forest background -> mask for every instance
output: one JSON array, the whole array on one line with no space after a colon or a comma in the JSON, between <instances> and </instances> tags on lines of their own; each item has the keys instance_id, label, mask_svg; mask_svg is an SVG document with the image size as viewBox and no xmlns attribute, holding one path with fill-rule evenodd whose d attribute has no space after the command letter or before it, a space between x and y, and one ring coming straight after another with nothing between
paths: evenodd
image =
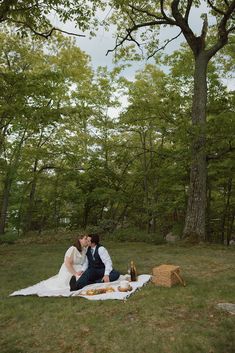
<instances>
[{"instance_id":1,"label":"forest background","mask_svg":"<svg viewBox=\"0 0 235 353\"><path fill-rule=\"evenodd\" d=\"M0 146L0 193L1 197L0 230L2 241L14 239L31 231L41 234L48 230L57 232L61 229L95 231L126 239L161 242L170 231L181 238L185 221L190 180L191 142L196 133L190 119L192 107L193 83L193 55L185 43L170 55L157 53L153 62L137 73L133 81L128 81L122 74L122 65L117 65L110 71L106 67L92 68L90 58L77 45L74 39L55 31L46 37L21 27L19 23L7 23L1 28L0 41L0 64L1 68L0 83L0 121L1 125ZM229 243L234 233L235 200L234 195L234 169L235 93L226 87L224 79L232 75L234 68L234 35L229 42L209 63L207 80L208 88L206 139L207 182L206 187L206 233L203 241ZM119 108L119 115L114 117L110 112L112 108ZM120 105L122 96L129 102L123 109ZM117 59L124 58L124 52L120 51ZM167 74L163 69L163 65L168 67Z\"/></svg>"}]
</instances>

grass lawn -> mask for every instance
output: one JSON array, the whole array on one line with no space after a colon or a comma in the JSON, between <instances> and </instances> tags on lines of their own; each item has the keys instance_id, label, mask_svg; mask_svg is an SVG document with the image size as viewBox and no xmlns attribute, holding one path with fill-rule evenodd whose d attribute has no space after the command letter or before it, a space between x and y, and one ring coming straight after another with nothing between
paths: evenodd
<instances>
[{"instance_id":1,"label":"grass lawn","mask_svg":"<svg viewBox=\"0 0 235 353\"><path fill-rule=\"evenodd\" d=\"M235 249L212 245L205 245L188 247L176 245L153 245L141 243L122 243L106 242L105 244L113 258L114 266L123 273L127 272L128 261L135 260L139 273L151 273L152 267L165 263L180 265L187 287L159 288L150 283L135 294L126 301L89 301L80 297L66 298L40 298L35 296L21 297L9 297L9 293L36 283L57 273L62 262L65 251L70 244L65 242L45 244L16 244L0 246L0 353L60 353L64 352L75 353L197 353L233 353L235 349L235 316L215 308L218 302L235 302Z\"/></svg>"}]
</instances>

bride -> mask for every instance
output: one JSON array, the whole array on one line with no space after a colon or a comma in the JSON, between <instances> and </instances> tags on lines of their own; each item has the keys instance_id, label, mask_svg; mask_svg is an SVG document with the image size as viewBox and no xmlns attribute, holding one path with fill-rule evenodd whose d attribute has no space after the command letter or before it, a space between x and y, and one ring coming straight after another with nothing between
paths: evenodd
<instances>
[{"instance_id":1,"label":"bride","mask_svg":"<svg viewBox=\"0 0 235 353\"><path fill-rule=\"evenodd\" d=\"M76 243L67 250L64 257L64 261L60 269L58 274L42 282L48 289L53 290L67 289L70 288L69 283L72 276L80 277L83 272L85 271L87 266L86 261L86 253L88 244L88 240L87 235L80 235L77 240Z\"/></svg>"}]
</instances>

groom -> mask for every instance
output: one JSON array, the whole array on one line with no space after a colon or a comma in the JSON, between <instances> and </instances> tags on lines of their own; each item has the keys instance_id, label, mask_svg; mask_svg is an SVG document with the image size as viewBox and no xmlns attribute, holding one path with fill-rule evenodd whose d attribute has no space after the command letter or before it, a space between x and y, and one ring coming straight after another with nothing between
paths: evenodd
<instances>
[{"instance_id":1,"label":"groom","mask_svg":"<svg viewBox=\"0 0 235 353\"><path fill-rule=\"evenodd\" d=\"M107 250L99 243L99 234L89 234L88 237L88 243L89 245L86 256L87 268L78 280L73 275L70 281L70 291L75 291L80 289L89 284L103 282L112 282L118 279L120 275L119 271L114 270L112 266L112 261Z\"/></svg>"}]
</instances>

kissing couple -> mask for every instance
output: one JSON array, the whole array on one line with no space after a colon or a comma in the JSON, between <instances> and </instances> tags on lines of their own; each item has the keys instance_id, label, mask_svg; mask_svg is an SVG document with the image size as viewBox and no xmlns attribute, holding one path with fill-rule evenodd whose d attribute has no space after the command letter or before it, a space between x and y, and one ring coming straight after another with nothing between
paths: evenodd
<instances>
[{"instance_id":1,"label":"kissing couple","mask_svg":"<svg viewBox=\"0 0 235 353\"><path fill-rule=\"evenodd\" d=\"M84 243L87 242L87 248L86 255L84 261L82 265L82 271L78 272L72 276L69 283L70 287L70 291L75 291L81 289L87 285L94 283L99 283L104 282L106 283L115 281L120 277L120 273L113 268L111 258L106 248L99 243L99 234L89 234L86 236L84 236Z\"/></svg>"}]
</instances>

